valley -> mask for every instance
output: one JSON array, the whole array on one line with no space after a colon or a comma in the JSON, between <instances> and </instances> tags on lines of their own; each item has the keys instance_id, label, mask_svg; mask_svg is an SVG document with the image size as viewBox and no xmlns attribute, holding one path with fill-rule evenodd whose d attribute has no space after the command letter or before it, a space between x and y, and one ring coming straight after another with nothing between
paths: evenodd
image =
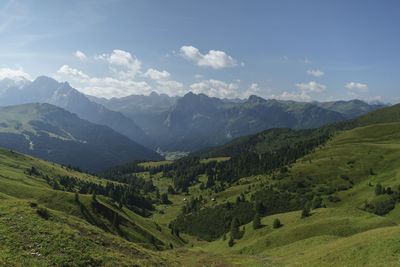
<instances>
[{"instance_id":1,"label":"valley","mask_svg":"<svg viewBox=\"0 0 400 267\"><path fill-rule=\"evenodd\" d=\"M38 265L107 265L111 263L125 265L211 266L217 264L253 266L280 265L318 266L327 264L340 265L357 265L361 264L395 265L399 260L397 235L398 231L400 194L399 169L400 126L397 106L392 106L343 123L327 125L315 130L270 130L260 133L264 138L243 138L212 151L206 151L174 161L135 161L100 171L95 176L77 171L70 167L44 161L9 150L0 149L1 238L5 240L0 260L17 266L31 261ZM286 155L298 150L292 158L277 156L275 164L262 171L254 171L264 165L255 165L247 171L238 171L242 163L246 165L254 152L269 157L275 153L281 153L283 147ZM229 164L236 159L238 165Z\"/></svg>"}]
</instances>

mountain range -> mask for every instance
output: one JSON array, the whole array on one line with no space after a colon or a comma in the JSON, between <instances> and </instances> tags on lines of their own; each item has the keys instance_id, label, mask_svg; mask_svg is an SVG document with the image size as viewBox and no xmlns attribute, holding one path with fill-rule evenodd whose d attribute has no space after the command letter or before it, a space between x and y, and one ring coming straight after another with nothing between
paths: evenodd
<instances>
[{"instance_id":1,"label":"mountain range","mask_svg":"<svg viewBox=\"0 0 400 267\"><path fill-rule=\"evenodd\" d=\"M143 144L149 144L150 142L146 134L130 119L118 112L112 111L99 104L90 101L86 96L70 86L67 82L60 83L53 79L45 76L40 76L32 82L25 80L24 82L14 83L7 79L0 83L0 97L0 106L4 106L17 105L29 103L48 103L62 108L68 111L76 114L81 118L100 125L105 125L126 136L136 142Z\"/></svg>"},{"instance_id":2,"label":"mountain range","mask_svg":"<svg viewBox=\"0 0 400 267\"><path fill-rule=\"evenodd\" d=\"M47 160L66 165L70 165L81 168L88 171L94 171L99 170L107 166L111 166L124 163L133 160L160 160L162 157L153 151L138 144L108 127L91 123L63 109L50 104L41 104L37 103L3 107L0 108L0 146Z\"/></svg>"},{"instance_id":3,"label":"mountain range","mask_svg":"<svg viewBox=\"0 0 400 267\"><path fill-rule=\"evenodd\" d=\"M385 106L381 104L368 104L359 100L327 102L314 102L310 103L302 102L277 100L273 99L267 100L257 96L253 95L246 100L241 101L225 99L220 99L202 94L195 94L190 92L180 98L170 97L164 94L160 95L153 93L148 96L135 95L119 99L113 98L109 100L91 97L90 99L105 106L110 109L122 113L136 122L155 142L154 146L159 147L163 150L172 151L194 151L206 147L221 145L235 138L255 133L272 128L287 128L298 129L315 128L328 123L343 121Z\"/></svg>"},{"instance_id":4,"label":"mountain range","mask_svg":"<svg viewBox=\"0 0 400 267\"><path fill-rule=\"evenodd\" d=\"M15 81L7 79L0 81L0 106L18 105L29 103L48 103L62 108L77 115L81 118L96 124L107 126L119 133L142 145L154 150L159 149L163 151L184 151L191 152L208 147L221 145L238 137L257 133L270 128L281 128L302 129L319 127L325 124L350 119L384 106L383 104L368 104L359 100L327 102L307 102L286 101L271 99L267 100L254 95L245 100L229 99L221 99L201 94L188 93L181 97L171 97L165 94L158 94L154 92L147 96L141 95L133 95L121 98L104 99L86 95L71 87L67 82L61 83L49 77L41 76L31 82L25 79Z\"/></svg>"}]
</instances>

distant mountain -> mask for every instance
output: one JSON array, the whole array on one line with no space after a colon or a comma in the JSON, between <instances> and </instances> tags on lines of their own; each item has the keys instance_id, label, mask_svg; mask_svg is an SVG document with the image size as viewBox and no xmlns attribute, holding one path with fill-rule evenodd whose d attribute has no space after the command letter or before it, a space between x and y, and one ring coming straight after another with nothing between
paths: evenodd
<instances>
[{"instance_id":1,"label":"distant mountain","mask_svg":"<svg viewBox=\"0 0 400 267\"><path fill-rule=\"evenodd\" d=\"M180 98L171 98L166 95L160 95L153 93L148 96L141 96L135 95L119 99L114 98L110 100L90 98L96 102L100 103L112 110L119 111L136 121L152 139L156 141L155 145L166 151L194 151L205 147L221 145L237 137L253 134L272 128L281 128L302 129L319 127L325 124L346 120L382 107L382 105L370 105L360 100L329 102L322 103L316 102L312 103L275 100L269 100L253 95L246 100L234 100L213 98L202 94L195 94L191 92Z\"/></svg>"},{"instance_id":2,"label":"distant mountain","mask_svg":"<svg viewBox=\"0 0 400 267\"><path fill-rule=\"evenodd\" d=\"M60 83L55 80L45 76L41 76L32 82L27 81L21 85L13 84L8 80L0 81L0 92L4 91L0 96L0 106L15 105L30 103L49 103L63 108L71 112L76 114L81 118L97 124L108 126L118 132L128 137L132 140L139 143L150 146L150 140L146 134L137 126L133 120L125 116L121 112L112 111L100 104L90 101L86 96L70 86L68 83Z\"/></svg>"},{"instance_id":3,"label":"distant mountain","mask_svg":"<svg viewBox=\"0 0 400 267\"><path fill-rule=\"evenodd\" d=\"M323 108L341 113L343 115L348 119L354 118L363 114L368 113L375 110L379 108L385 107L387 105L381 104L369 104L360 100L352 100L348 101L343 101L321 102L315 102L315 104L322 108Z\"/></svg>"},{"instance_id":4,"label":"distant mountain","mask_svg":"<svg viewBox=\"0 0 400 267\"><path fill-rule=\"evenodd\" d=\"M134 142L127 137L116 132L108 127L94 124L82 119L75 115L61 108L48 104L24 104L24 105L0 107L0 146L47 160L62 164L69 165L78 166L85 170L96 171L111 166L134 160L160 160L161 158L158 154Z\"/></svg>"},{"instance_id":5,"label":"distant mountain","mask_svg":"<svg viewBox=\"0 0 400 267\"><path fill-rule=\"evenodd\" d=\"M112 98L108 100L104 98L98 98L91 96L86 96L91 100L104 106L111 110L123 113L126 116L133 120L147 133L157 132L160 128L167 116L169 111L176 102L179 97L171 97L165 94L157 94L156 92L152 92L149 96L141 95L133 95L121 98Z\"/></svg>"},{"instance_id":6,"label":"distant mountain","mask_svg":"<svg viewBox=\"0 0 400 267\"><path fill-rule=\"evenodd\" d=\"M191 154L193 155L203 157L220 157L231 156L251 152L260 153L260 154L287 147L296 143L307 141L320 136L326 133L332 134L338 131L351 130L355 128L385 123L393 123L400 122L400 104L399 104L388 107L384 107L362 115L352 119L328 124L316 129L295 130L282 128L278 128L265 130L256 134L239 137L223 145L204 149ZM375 134L379 136L380 132ZM356 101L351 101L349 102L353 103ZM394 132L393 135L398 134Z\"/></svg>"},{"instance_id":7,"label":"distant mountain","mask_svg":"<svg viewBox=\"0 0 400 267\"><path fill-rule=\"evenodd\" d=\"M256 96L251 96L245 103L235 103L223 101L217 98L212 98L202 94L197 95L190 93L177 101L176 105L171 109L164 123L166 131L164 132L159 131L160 135L156 137L157 140L164 141L160 146L166 150L171 150L175 149L180 150L193 151L208 146L214 146L222 144L237 137L256 133L269 128L291 128L296 129L317 127L327 123L339 121L346 119L341 114L321 108L312 104L306 103L296 103L288 104L275 100L266 100Z\"/></svg>"}]
</instances>

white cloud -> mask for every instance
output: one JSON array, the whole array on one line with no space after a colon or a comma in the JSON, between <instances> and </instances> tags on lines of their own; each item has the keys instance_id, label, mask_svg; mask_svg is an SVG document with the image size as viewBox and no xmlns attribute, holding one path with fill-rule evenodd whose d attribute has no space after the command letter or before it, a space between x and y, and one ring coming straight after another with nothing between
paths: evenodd
<instances>
[{"instance_id":1,"label":"white cloud","mask_svg":"<svg viewBox=\"0 0 400 267\"><path fill-rule=\"evenodd\" d=\"M232 67L237 66L236 62L232 57L228 55L223 51L214 50L210 50L207 54L201 54L199 50L195 47L191 46L182 46L180 49L181 54L186 58L195 62L199 66L207 66L212 68L217 69L228 67Z\"/></svg>"},{"instance_id":2,"label":"white cloud","mask_svg":"<svg viewBox=\"0 0 400 267\"><path fill-rule=\"evenodd\" d=\"M286 92L286 91L276 98L283 100L287 100L304 101L309 101L311 100L311 96L310 96L305 92L303 91L299 93L293 92Z\"/></svg>"},{"instance_id":3,"label":"white cloud","mask_svg":"<svg viewBox=\"0 0 400 267\"><path fill-rule=\"evenodd\" d=\"M210 79L211 80L206 80L190 85L190 89L196 94L203 93L207 95L212 97L225 98L233 98L238 97L237 90L239 88L237 84L235 83L227 83L222 81Z\"/></svg>"},{"instance_id":4,"label":"white cloud","mask_svg":"<svg viewBox=\"0 0 400 267\"><path fill-rule=\"evenodd\" d=\"M181 83L176 81L170 80L161 80L156 83L158 83L157 90L160 93L164 93L169 95L172 96L182 95L185 94L184 87L185 86Z\"/></svg>"},{"instance_id":5,"label":"white cloud","mask_svg":"<svg viewBox=\"0 0 400 267\"><path fill-rule=\"evenodd\" d=\"M320 77L324 75L324 72L323 72L319 70L307 70L307 74L311 75L315 77Z\"/></svg>"},{"instance_id":6,"label":"white cloud","mask_svg":"<svg viewBox=\"0 0 400 267\"><path fill-rule=\"evenodd\" d=\"M85 61L87 58L87 56L82 52L78 50L75 52L75 56L81 60L81 61Z\"/></svg>"},{"instance_id":7,"label":"white cloud","mask_svg":"<svg viewBox=\"0 0 400 267\"><path fill-rule=\"evenodd\" d=\"M95 60L104 60L108 62L114 66L110 67L111 71L122 79L126 79L133 78L141 72L141 61L139 60L128 52L121 50L116 49L110 54L102 54L95 56ZM121 68L119 69L115 67Z\"/></svg>"},{"instance_id":8,"label":"white cloud","mask_svg":"<svg viewBox=\"0 0 400 267\"><path fill-rule=\"evenodd\" d=\"M359 92L364 93L368 92L369 90L368 86L365 84L353 82L350 82L346 84L345 87L346 88L351 90L355 90Z\"/></svg>"},{"instance_id":9,"label":"white cloud","mask_svg":"<svg viewBox=\"0 0 400 267\"><path fill-rule=\"evenodd\" d=\"M9 79L18 81L24 79L31 80L31 79L30 75L23 71L24 70L20 67L16 69L4 68L0 68L0 80L7 78Z\"/></svg>"},{"instance_id":10,"label":"white cloud","mask_svg":"<svg viewBox=\"0 0 400 267\"><path fill-rule=\"evenodd\" d=\"M282 94L278 95L273 94L273 95L268 96L268 98L273 98L283 100L305 101L309 101L313 99L310 95L310 94L315 93L319 93L323 92L326 88L326 86L322 84L316 83L315 81L311 81L307 83L300 83L296 84L296 86L299 90L300 91L290 92L284 91Z\"/></svg>"},{"instance_id":11,"label":"white cloud","mask_svg":"<svg viewBox=\"0 0 400 267\"><path fill-rule=\"evenodd\" d=\"M77 81L83 82L89 79L89 76L81 71L78 70L70 67L67 65L63 65L57 72L61 74L63 74L72 78Z\"/></svg>"},{"instance_id":12,"label":"white cloud","mask_svg":"<svg viewBox=\"0 0 400 267\"><path fill-rule=\"evenodd\" d=\"M262 95L262 91L265 91L256 83L252 83L246 91L241 94L242 99L243 98L247 98L252 95L256 95L264 97L263 96L265 95Z\"/></svg>"},{"instance_id":13,"label":"white cloud","mask_svg":"<svg viewBox=\"0 0 400 267\"><path fill-rule=\"evenodd\" d=\"M151 86L144 81L139 81L125 80L117 78L109 77L91 77L87 74L79 70L72 68L67 65L63 65L57 72L58 73L64 75L69 78L78 83L76 87L80 91L86 94L96 96L108 98L115 97L122 97L134 94L149 94L152 90Z\"/></svg>"},{"instance_id":14,"label":"white cloud","mask_svg":"<svg viewBox=\"0 0 400 267\"><path fill-rule=\"evenodd\" d=\"M158 81L159 80L168 80L170 77L170 73L164 70L163 71L159 71L151 68L147 70L146 73L143 74L143 77Z\"/></svg>"},{"instance_id":15,"label":"white cloud","mask_svg":"<svg viewBox=\"0 0 400 267\"><path fill-rule=\"evenodd\" d=\"M310 81L309 83L299 83L295 85L303 92L306 93L319 93L325 90L326 86L322 84L320 84L314 81Z\"/></svg>"}]
</instances>

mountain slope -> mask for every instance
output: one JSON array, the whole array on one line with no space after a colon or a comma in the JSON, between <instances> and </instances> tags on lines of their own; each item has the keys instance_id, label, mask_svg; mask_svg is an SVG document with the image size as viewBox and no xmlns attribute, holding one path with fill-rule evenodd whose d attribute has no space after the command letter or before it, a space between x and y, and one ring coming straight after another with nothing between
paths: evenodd
<instances>
[{"instance_id":1,"label":"mountain slope","mask_svg":"<svg viewBox=\"0 0 400 267\"><path fill-rule=\"evenodd\" d=\"M168 114L168 112L176 102L179 97L171 97L165 94L159 94L152 92L149 96L141 95L133 95L121 98L112 98L108 100L103 98L98 98L91 96L87 97L92 101L100 104L111 110L120 112L129 118L133 119L147 134L157 132L163 124Z\"/></svg>"},{"instance_id":2,"label":"mountain slope","mask_svg":"<svg viewBox=\"0 0 400 267\"><path fill-rule=\"evenodd\" d=\"M0 108L0 146L1 146L48 160L67 165L78 166L86 170L94 171L109 166L119 164L136 159L158 159L162 158L158 154L134 142L122 135L105 126L97 125L81 119L75 115L55 106L48 104L24 104L26 105L13 106Z\"/></svg>"},{"instance_id":3,"label":"mountain slope","mask_svg":"<svg viewBox=\"0 0 400 267\"><path fill-rule=\"evenodd\" d=\"M338 112L345 116L347 119L351 119L361 115L367 113L371 112L377 109L385 107L385 105L381 104L368 104L362 101L358 100L353 100L349 101L343 101L321 102L313 102L313 103L322 108Z\"/></svg>"},{"instance_id":4,"label":"mountain slope","mask_svg":"<svg viewBox=\"0 0 400 267\"><path fill-rule=\"evenodd\" d=\"M94 101L103 105L112 110L118 111L131 118L137 122L153 140L156 140L155 145L166 151L193 151L207 147L221 145L235 138L257 133L272 128L284 128L299 129L316 128L328 123L342 121L376 109L383 105L371 105L358 100L329 102L322 103L316 102L311 103L275 100L266 100L260 97L253 95L246 100L241 101L213 98L205 95L189 93L179 99L153 93L148 96L138 96L134 95L118 99L114 98L109 100L89 97Z\"/></svg>"},{"instance_id":5,"label":"mountain slope","mask_svg":"<svg viewBox=\"0 0 400 267\"><path fill-rule=\"evenodd\" d=\"M238 103L226 102L216 98L211 98L205 95L197 95L190 93L177 101L176 105L169 111L167 118L164 122L165 128L165 132L159 132L164 136L157 136L157 139L163 142L162 148L169 150L175 149L192 151L209 146L216 146L238 137L256 133L269 128L290 128L297 129L318 127L324 124L344 120L344 117L339 113L320 108L312 104L306 103L291 103L290 105L276 100L265 100L256 96L251 96L245 103Z\"/></svg>"},{"instance_id":6,"label":"mountain slope","mask_svg":"<svg viewBox=\"0 0 400 267\"><path fill-rule=\"evenodd\" d=\"M359 127L382 123L400 122L400 104L381 108L360 116L353 119L329 124L316 129L301 130L281 129L271 129L252 135L240 137L229 142L224 145L199 151L193 154L204 157L212 157L231 156L235 154L250 152L263 153L277 149L308 138L313 138L323 133L329 133L333 134L338 131L354 129L354 128Z\"/></svg>"},{"instance_id":7,"label":"mountain slope","mask_svg":"<svg viewBox=\"0 0 400 267\"><path fill-rule=\"evenodd\" d=\"M73 113L75 113L81 118L100 125L105 125L137 142L147 145L151 145L149 139L145 133L130 119L125 116L121 113L109 110L102 105L92 102L83 94L74 89L67 83L60 83L48 77L42 76L31 82L26 82L23 86L17 87L8 86L0 96L0 106L16 105L30 103L49 103L63 108Z\"/></svg>"},{"instance_id":8,"label":"mountain slope","mask_svg":"<svg viewBox=\"0 0 400 267\"><path fill-rule=\"evenodd\" d=\"M287 172L271 176L267 175L245 178L242 182L247 181L246 187L260 184L264 184L292 192L321 198L321 206L313 209L310 216L302 218L300 211L282 213L264 217L261 221L263 227L254 231L251 223L246 225L246 231L241 239L235 240L235 244L231 249L223 239L204 245L204 250L256 255L268 255L274 264L286 264L319 266L327 264L342 265L355 265L378 262L383 265L391 265L399 260L398 247L393 236L399 228L400 219L399 194L399 182L400 170L399 166L400 123L386 123L384 124L375 124L338 133L332 140L290 166ZM278 218L283 226L273 229L273 221ZM376 188L379 183L385 189L377 194ZM247 192L246 197L250 194L258 195L253 192ZM236 199L234 194L230 199ZM391 203L390 208L385 207Z\"/></svg>"},{"instance_id":9,"label":"mountain slope","mask_svg":"<svg viewBox=\"0 0 400 267\"><path fill-rule=\"evenodd\" d=\"M150 218L145 218L133 212L125 205L121 206L111 198L101 194L97 195L82 193L79 183L84 182L103 187L113 184L117 186L122 184L102 179L12 151L0 148L0 240L0 265L9 266L24 266L28 265L45 266L183 266L211 266L217 264L230 265L242 262L252 265L261 263L261 261L248 256L234 255L216 255L212 253L197 253L180 247L184 245L181 238L171 234L169 229L156 223ZM72 187L63 182L67 177L76 181ZM56 179L60 188L54 189Z\"/></svg>"}]
</instances>

